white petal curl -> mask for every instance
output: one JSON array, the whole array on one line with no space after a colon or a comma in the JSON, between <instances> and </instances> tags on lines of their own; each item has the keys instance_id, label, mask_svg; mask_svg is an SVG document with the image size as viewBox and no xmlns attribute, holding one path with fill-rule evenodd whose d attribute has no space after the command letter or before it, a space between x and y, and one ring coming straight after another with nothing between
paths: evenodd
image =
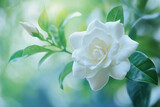
<instances>
[{"instance_id":1,"label":"white petal curl","mask_svg":"<svg viewBox=\"0 0 160 107\"><path fill-rule=\"evenodd\" d=\"M74 34L73 32L69 38L69 41L71 45L74 49L80 48L82 45L82 40L84 36L85 32L75 32Z\"/></svg>"},{"instance_id":2,"label":"white petal curl","mask_svg":"<svg viewBox=\"0 0 160 107\"><path fill-rule=\"evenodd\" d=\"M109 76L107 71L103 69L103 70L98 71L96 75L95 76L91 78L87 78L88 81L92 90L97 91L103 88L107 83L109 79Z\"/></svg>"},{"instance_id":3,"label":"white petal curl","mask_svg":"<svg viewBox=\"0 0 160 107\"><path fill-rule=\"evenodd\" d=\"M94 76L95 76L95 75L97 72L97 70L91 70L87 67L80 64L76 62L75 63L74 61L72 70L73 72L73 76L77 78L81 78L82 79L86 77L86 78L90 78Z\"/></svg>"},{"instance_id":4,"label":"white petal curl","mask_svg":"<svg viewBox=\"0 0 160 107\"><path fill-rule=\"evenodd\" d=\"M85 48L81 48L79 49L75 49L73 53L72 54L72 59L77 62L81 64L82 65L86 66L90 66L96 64L96 62L93 62L91 56L89 56Z\"/></svg>"},{"instance_id":5,"label":"white petal curl","mask_svg":"<svg viewBox=\"0 0 160 107\"><path fill-rule=\"evenodd\" d=\"M105 24L100 21L96 19L92 21L88 26L87 31L93 30L95 28L100 28L106 31L106 27Z\"/></svg>"},{"instance_id":6,"label":"white petal curl","mask_svg":"<svg viewBox=\"0 0 160 107\"><path fill-rule=\"evenodd\" d=\"M115 79L121 80L124 79L124 78L129 70L130 68L130 63L128 59L124 61L123 61L116 65L116 64L110 68L110 76Z\"/></svg>"},{"instance_id":7,"label":"white petal curl","mask_svg":"<svg viewBox=\"0 0 160 107\"><path fill-rule=\"evenodd\" d=\"M86 72L85 67L86 66L83 66L80 64L76 62L74 62L73 65L72 69L73 73L73 76L77 78L85 78L86 73L84 72Z\"/></svg>"},{"instance_id":8,"label":"white petal curl","mask_svg":"<svg viewBox=\"0 0 160 107\"><path fill-rule=\"evenodd\" d=\"M116 63L118 63L126 59L135 51L136 51L136 49L139 43L138 43L135 41L134 41L131 39L126 35L125 35L121 38L120 43L120 48L118 53L116 57Z\"/></svg>"},{"instance_id":9,"label":"white petal curl","mask_svg":"<svg viewBox=\"0 0 160 107\"><path fill-rule=\"evenodd\" d=\"M124 28L122 23L119 22L121 21L117 21L115 22L108 22L105 24L107 28L107 31L111 34L113 38L118 39L124 35Z\"/></svg>"},{"instance_id":10,"label":"white petal curl","mask_svg":"<svg viewBox=\"0 0 160 107\"><path fill-rule=\"evenodd\" d=\"M104 42L108 45L110 45L112 41L112 36L107 33L107 32L100 28L95 27L95 28L85 34L83 39L82 42L83 40L82 45L84 47L88 45L96 38L100 39L101 40L106 41Z\"/></svg>"}]
</instances>

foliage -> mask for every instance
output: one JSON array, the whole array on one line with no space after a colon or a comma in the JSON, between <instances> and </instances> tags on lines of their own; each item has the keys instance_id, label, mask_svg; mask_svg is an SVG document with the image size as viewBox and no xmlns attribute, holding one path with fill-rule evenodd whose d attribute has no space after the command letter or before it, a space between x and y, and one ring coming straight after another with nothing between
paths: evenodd
<instances>
[{"instance_id":1,"label":"foliage","mask_svg":"<svg viewBox=\"0 0 160 107\"><path fill-rule=\"evenodd\" d=\"M123 10L122 6L116 6L118 7L114 7L108 14L107 19L108 23L110 21L116 21L120 20L121 23L124 23L124 19Z\"/></svg>"},{"instance_id":2,"label":"foliage","mask_svg":"<svg viewBox=\"0 0 160 107\"><path fill-rule=\"evenodd\" d=\"M61 21L61 17L64 17L65 12L60 12L57 17L57 22L60 23L56 26L57 25L49 25L49 21L47 13L45 9L44 9L39 18L38 23L41 29L43 29L48 35L49 36L45 39L43 35L39 33L33 33L34 37L38 37L41 40L46 42L50 45L54 47L59 48L59 51L53 50L48 49L44 46L33 45L29 46L22 50L20 50L14 53L11 57L9 61L17 61L17 59L24 58L31 55L42 52L47 52L41 60L40 59L39 65L48 57L52 54L58 52L66 52L70 54L72 54L66 50L66 42L64 29L66 24L68 21L69 20L73 18L81 15L81 13L77 12L68 15L62 20Z\"/></svg>"},{"instance_id":3,"label":"foliage","mask_svg":"<svg viewBox=\"0 0 160 107\"><path fill-rule=\"evenodd\" d=\"M146 55L141 52L138 52L138 51L134 53L129 57L130 63L131 61L131 66L129 72L128 71L126 78L127 76L127 79L134 81L140 82L144 82L151 83L158 85L158 79L155 67L153 63Z\"/></svg>"},{"instance_id":4,"label":"foliage","mask_svg":"<svg viewBox=\"0 0 160 107\"><path fill-rule=\"evenodd\" d=\"M151 88L150 84L141 82L137 82L128 80L127 83L127 90L130 97L132 101L134 106L137 107L147 107L149 106L149 102L150 98Z\"/></svg>"},{"instance_id":5,"label":"foliage","mask_svg":"<svg viewBox=\"0 0 160 107\"><path fill-rule=\"evenodd\" d=\"M44 9L40 16L38 20L38 23L41 28L42 29L47 32L48 32L49 22L48 16L46 10Z\"/></svg>"},{"instance_id":6,"label":"foliage","mask_svg":"<svg viewBox=\"0 0 160 107\"><path fill-rule=\"evenodd\" d=\"M63 89L63 81L66 76L71 72L72 72L73 61L72 61L68 63L65 67L63 71L64 72L60 72L62 73L59 75L59 81L61 89Z\"/></svg>"},{"instance_id":7,"label":"foliage","mask_svg":"<svg viewBox=\"0 0 160 107\"><path fill-rule=\"evenodd\" d=\"M50 55L51 55L57 52L65 52L69 54L73 54L72 53L66 50L66 45L65 30L64 32L65 26L69 20L75 17L80 16L81 16L81 13L79 12L75 12L71 14L67 15L65 10L62 10L57 16L57 25L49 25L49 19L46 10L44 9L40 16L38 20L38 23L41 29L45 31L48 35L49 36L45 39L43 35L40 33L32 33L33 35L33 37L38 37L39 39L48 43L52 46L60 49L58 51L49 49L44 46L33 45L29 46L24 49L18 51L13 54L9 60L9 62L18 61L20 59L25 58L29 56L33 55L37 53L43 52L47 52L46 53L40 60L38 64L39 67ZM71 62L67 64L64 70L60 75L60 80L59 78L61 88L63 89L63 85L62 84L63 80L67 74L68 74L72 71L71 67L72 67L73 62Z\"/></svg>"}]
</instances>

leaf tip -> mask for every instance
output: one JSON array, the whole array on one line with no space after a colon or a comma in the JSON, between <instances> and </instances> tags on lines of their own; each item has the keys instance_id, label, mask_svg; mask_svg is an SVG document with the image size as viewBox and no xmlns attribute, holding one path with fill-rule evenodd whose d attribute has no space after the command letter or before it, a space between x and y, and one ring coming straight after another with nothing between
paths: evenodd
<instances>
[{"instance_id":1,"label":"leaf tip","mask_svg":"<svg viewBox=\"0 0 160 107\"><path fill-rule=\"evenodd\" d=\"M63 80L62 82L61 77L62 73L60 73L59 78L59 84L61 89L63 90Z\"/></svg>"}]
</instances>

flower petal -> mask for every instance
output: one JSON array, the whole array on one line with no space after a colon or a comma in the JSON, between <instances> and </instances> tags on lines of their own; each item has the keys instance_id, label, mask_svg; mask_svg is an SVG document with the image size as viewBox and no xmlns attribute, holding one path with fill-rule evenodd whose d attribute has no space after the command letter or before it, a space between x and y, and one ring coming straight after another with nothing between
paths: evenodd
<instances>
[{"instance_id":1,"label":"flower petal","mask_svg":"<svg viewBox=\"0 0 160 107\"><path fill-rule=\"evenodd\" d=\"M117 22L108 22L105 24L107 28L107 31L110 32L113 37L113 38L118 39L124 35L124 31L123 24L120 23L120 21L115 21Z\"/></svg>"},{"instance_id":2,"label":"flower petal","mask_svg":"<svg viewBox=\"0 0 160 107\"><path fill-rule=\"evenodd\" d=\"M105 24L104 24L98 20L96 19L92 21L88 26L87 31L89 31L97 27L98 28L103 28L101 29L106 30L106 28Z\"/></svg>"},{"instance_id":3,"label":"flower petal","mask_svg":"<svg viewBox=\"0 0 160 107\"><path fill-rule=\"evenodd\" d=\"M107 60L104 64L103 67L104 68L108 67L111 63L113 58L114 58L117 53L119 48L119 45L118 41L115 40L112 44L108 53Z\"/></svg>"},{"instance_id":4,"label":"flower petal","mask_svg":"<svg viewBox=\"0 0 160 107\"><path fill-rule=\"evenodd\" d=\"M130 68L130 63L128 59L124 61L119 63L120 64L114 65L114 66L110 68L110 76L115 79L121 80L124 79L124 78L129 70Z\"/></svg>"},{"instance_id":5,"label":"flower petal","mask_svg":"<svg viewBox=\"0 0 160 107\"><path fill-rule=\"evenodd\" d=\"M108 53L108 56L112 58L116 55L119 49L119 45L120 45L118 41L116 40L114 40L112 44Z\"/></svg>"},{"instance_id":6,"label":"flower petal","mask_svg":"<svg viewBox=\"0 0 160 107\"><path fill-rule=\"evenodd\" d=\"M70 43L73 48L76 49L81 47L82 45L82 40L84 36L85 32L75 32L74 34L73 32L69 38Z\"/></svg>"},{"instance_id":7,"label":"flower petal","mask_svg":"<svg viewBox=\"0 0 160 107\"><path fill-rule=\"evenodd\" d=\"M85 78L86 73L84 72L86 72L85 67L86 66L83 66L80 64L76 62L74 62L73 65L72 69L73 73L73 76L77 78Z\"/></svg>"},{"instance_id":8,"label":"flower petal","mask_svg":"<svg viewBox=\"0 0 160 107\"><path fill-rule=\"evenodd\" d=\"M72 69L73 73L73 76L79 78L86 78L84 77L90 78L94 76L97 72L97 70L91 70L87 67L80 64L76 62L74 62L73 65Z\"/></svg>"},{"instance_id":9,"label":"flower petal","mask_svg":"<svg viewBox=\"0 0 160 107\"><path fill-rule=\"evenodd\" d=\"M91 78L96 75L96 74L99 70L99 68L92 70L87 67L86 72L86 78Z\"/></svg>"},{"instance_id":10,"label":"flower petal","mask_svg":"<svg viewBox=\"0 0 160 107\"><path fill-rule=\"evenodd\" d=\"M96 64L96 62L93 62L91 56L89 56L85 48L81 48L79 49L75 49L72 54L72 59L77 62L81 64L82 65L86 66L90 66Z\"/></svg>"},{"instance_id":11,"label":"flower petal","mask_svg":"<svg viewBox=\"0 0 160 107\"><path fill-rule=\"evenodd\" d=\"M96 91L102 89L107 83L109 79L109 77L108 72L104 69L102 70L97 72L97 73L94 77L90 78L87 78L88 81L92 90Z\"/></svg>"},{"instance_id":12,"label":"flower petal","mask_svg":"<svg viewBox=\"0 0 160 107\"><path fill-rule=\"evenodd\" d=\"M88 45L96 38L100 39L101 40L105 41L106 44L109 45L111 44L112 40L111 34L110 36L107 32L100 28L95 27L95 28L85 34L83 40L82 44L83 46L84 47Z\"/></svg>"},{"instance_id":13,"label":"flower petal","mask_svg":"<svg viewBox=\"0 0 160 107\"><path fill-rule=\"evenodd\" d=\"M125 35L121 38L120 43L120 49L116 57L116 63L118 63L122 61L123 60L127 59L136 49L138 45L139 44L135 41L134 41L131 39L126 35Z\"/></svg>"},{"instance_id":14,"label":"flower petal","mask_svg":"<svg viewBox=\"0 0 160 107\"><path fill-rule=\"evenodd\" d=\"M106 68L111 64L112 60L110 57L108 57L103 66L103 68Z\"/></svg>"}]
</instances>

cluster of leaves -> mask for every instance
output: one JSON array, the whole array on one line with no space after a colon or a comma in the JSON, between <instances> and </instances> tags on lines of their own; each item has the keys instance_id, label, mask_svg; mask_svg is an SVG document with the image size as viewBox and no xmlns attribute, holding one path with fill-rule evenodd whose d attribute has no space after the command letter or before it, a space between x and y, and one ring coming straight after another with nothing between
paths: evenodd
<instances>
[{"instance_id":1,"label":"cluster of leaves","mask_svg":"<svg viewBox=\"0 0 160 107\"><path fill-rule=\"evenodd\" d=\"M66 10L63 10L57 15L56 20L56 24L54 25L49 23L49 20L48 15L45 9L44 9L40 16L38 20L38 24L42 30L46 32L48 34L46 39L40 32L39 32L37 28L38 33L32 32L32 36L35 37L36 37L40 40L48 43L50 45L45 46L33 45L29 46L24 49L19 50L17 51L10 57L9 62L14 62L27 57L33 55L37 53L44 52L46 52L46 54L41 58L39 62L38 67L51 55L57 52L65 52L69 54L73 54L71 52L67 51L66 47L66 41L65 32L64 30L66 25L69 20L75 17L80 16L81 16L81 13L77 12L76 12L69 14L68 13ZM72 71L71 68L73 63L71 63L69 62L64 69L64 71L60 74L59 81L61 85L61 88L63 88L62 83L64 78L68 73ZM51 46L55 48L54 49L50 49L49 47Z\"/></svg>"},{"instance_id":2,"label":"cluster of leaves","mask_svg":"<svg viewBox=\"0 0 160 107\"><path fill-rule=\"evenodd\" d=\"M151 89L150 83L157 85L158 85L158 77L156 71L155 66L151 60L143 53L138 51L137 51L133 53L129 58L131 65L130 69L126 76L127 80L127 90L130 97L132 101L134 106L137 107L148 107ZM116 21L120 19L120 22L123 23L124 21L123 12L123 8L120 6L114 8L108 13L107 20L108 21ZM134 36L132 32L133 32L134 28L134 26L131 30L130 28L129 36Z\"/></svg>"},{"instance_id":3,"label":"cluster of leaves","mask_svg":"<svg viewBox=\"0 0 160 107\"><path fill-rule=\"evenodd\" d=\"M134 53L129 59L129 60L134 63L131 66L130 70L127 75L126 77L128 78L127 87L128 92L130 97L131 98L134 105L134 106L139 107L143 107L141 106L148 107L148 103L149 101L151 88L149 84L144 83L144 82L151 83L158 85L158 79L157 75L155 71L155 67L151 60L145 55L144 54L139 52L139 55ZM156 20L160 18L160 14L159 11L155 11L158 9L156 8L151 11L153 12L145 11L146 8L145 7L147 3L148 0L137 0L137 7L133 5L130 1L125 0L121 0L121 1L130 11L131 16L135 18L135 19L128 23L126 23L131 25L125 27L130 29L128 34L130 37L131 38L137 41L141 45L139 45L137 50L138 50L145 53L146 54L153 57L160 57L159 50L160 52L159 46L159 42L154 39L153 36L153 32L156 28L156 24L154 24L154 29L151 30L153 31L148 32L146 30L143 32L147 32L147 34L143 35L138 35L138 31L137 27L142 23L147 24L145 23L149 23L149 25L152 25L153 23L157 23ZM139 73L135 67L144 72Z\"/></svg>"}]
</instances>

